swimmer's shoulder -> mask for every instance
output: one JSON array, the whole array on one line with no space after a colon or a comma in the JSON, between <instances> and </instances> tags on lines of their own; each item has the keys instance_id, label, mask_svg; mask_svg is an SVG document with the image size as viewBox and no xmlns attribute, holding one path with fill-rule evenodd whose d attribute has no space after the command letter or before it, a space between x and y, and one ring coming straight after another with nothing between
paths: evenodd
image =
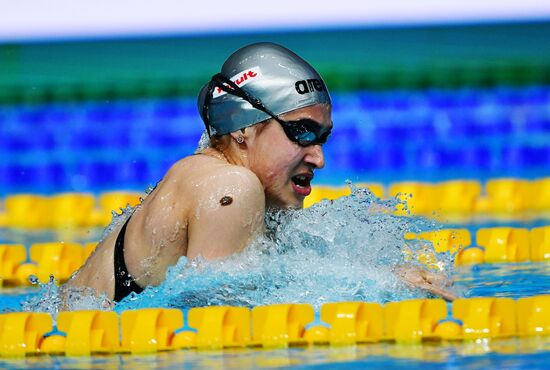
<instances>
[{"instance_id":1,"label":"swimmer's shoulder","mask_svg":"<svg viewBox=\"0 0 550 370\"><path fill-rule=\"evenodd\" d=\"M188 216L189 224L187 254L187 258L195 258L198 254L207 259L224 257L244 248L249 242L264 230L265 200L265 195L263 187L257 176L251 171L244 167L229 164L224 161L214 158L205 158L205 162L201 163L202 169L194 179L195 183L192 193L192 204Z\"/></svg>"},{"instance_id":2,"label":"swimmer's shoulder","mask_svg":"<svg viewBox=\"0 0 550 370\"><path fill-rule=\"evenodd\" d=\"M232 181L236 181L243 185L247 184L263 190L261 183L255 173L245 167L231 164L223 160L207 155L201 154L197 154L185 158L175 163L170 170L170 172L178 173L182 176L189 175L191 180L197 181L201 181L207 178L222 179L226 178Z\"/></svg>"},{"instance_id":3,"label":"swimmer's shoulder","mask_svg":"<svg viewBox=\"0 0 550 370\"><path fill-rule=\"evenodd\" d=\"M263 208L265 205L265 196L263 186L255 173L244 167L230 164L217 158L208 155L198 154L181 159L169 169L162 182L176 183L182 192L193 195L195 199L206 197L217 196L222 193L229 196L238 197L244 197L254 202L259 202Z\"/></svg>"}]
</instances>

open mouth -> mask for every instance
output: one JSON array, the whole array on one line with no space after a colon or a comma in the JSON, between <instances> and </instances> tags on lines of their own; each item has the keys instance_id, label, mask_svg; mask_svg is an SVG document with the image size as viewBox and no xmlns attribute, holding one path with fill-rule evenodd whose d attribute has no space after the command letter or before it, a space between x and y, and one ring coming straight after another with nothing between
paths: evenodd
<instances>
[{"instance_id":1,"label":"open mouth","mask_svg":"<svg viewBox=\"0 0 550 370\"><path fill-rule=\"evenodd\" d=\"M313 175L308 173L309 174L300 174L292 177L291 179L294 191L298 194L302 196L306 196L310 194L311 192L311 185L310 185L312 178L313 180Z\"/></svg>"}]
</instances>

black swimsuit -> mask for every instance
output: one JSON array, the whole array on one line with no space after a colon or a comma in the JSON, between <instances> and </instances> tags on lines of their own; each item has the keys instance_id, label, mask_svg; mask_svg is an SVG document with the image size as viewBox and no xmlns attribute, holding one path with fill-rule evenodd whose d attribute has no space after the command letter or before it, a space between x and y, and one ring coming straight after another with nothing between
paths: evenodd
<instances>
[{"instance_id":1,"label":"black swimsuit","mask_svg":"<svg viewBox=\"0 0 550 370\"><path fill-rule=\"evenodd\" d=\"M124 257L124 239L127 225L131 217L128 217L118 235L116 241L114 249L114 276L115 280L114 295L114 301L118 302L127 296L132 292L141 293L144 289L137 284L129 273L127 269Z\"/></svg>"}]
</instances>

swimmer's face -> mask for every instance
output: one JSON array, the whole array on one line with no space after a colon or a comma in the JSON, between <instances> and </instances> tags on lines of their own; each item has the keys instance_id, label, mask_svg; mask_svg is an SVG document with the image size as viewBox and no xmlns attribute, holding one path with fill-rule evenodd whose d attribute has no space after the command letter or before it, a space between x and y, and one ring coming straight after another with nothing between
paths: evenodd
<instances>
[{"instance_id":1,"label":"swimmer's face","mask_svg":"<svg viewBox=\"0 0 550 370\"><path fill-rule=\"evenodd\" d=\"M248 148L248 159L249 167L259 178L265 189L267 207L286 208L302 208L304 199L311 191L310 183L316 169L324 168L324 158L322 146L318 144L303 147L289 139L278 122L272 119L260 127L251 127L255 132L247 142ZM321 135L330 132L332 128L331 115L331 106L318 104L313 106L298 109L280 116L284 121L295 121L303 119L309 119L319 125Z\"/></svg>"}]
</instances>

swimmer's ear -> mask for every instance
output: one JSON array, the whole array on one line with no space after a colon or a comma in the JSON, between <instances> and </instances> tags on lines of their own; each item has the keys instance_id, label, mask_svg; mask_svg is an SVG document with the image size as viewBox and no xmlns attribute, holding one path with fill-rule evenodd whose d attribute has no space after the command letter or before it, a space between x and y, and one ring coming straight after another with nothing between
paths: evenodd
<instances>
[{"instance_id":1,"label":"swimmer's ear","mask_svg":"<svg viewBox=\"0 0 550 370\"><path fill-rule=\"evenodd\" d=\"M244 128L240 130L235 132L230 133L231 136L234 141L241 146L246 144L247 135Z\"/></svg>"}]
</instances>

